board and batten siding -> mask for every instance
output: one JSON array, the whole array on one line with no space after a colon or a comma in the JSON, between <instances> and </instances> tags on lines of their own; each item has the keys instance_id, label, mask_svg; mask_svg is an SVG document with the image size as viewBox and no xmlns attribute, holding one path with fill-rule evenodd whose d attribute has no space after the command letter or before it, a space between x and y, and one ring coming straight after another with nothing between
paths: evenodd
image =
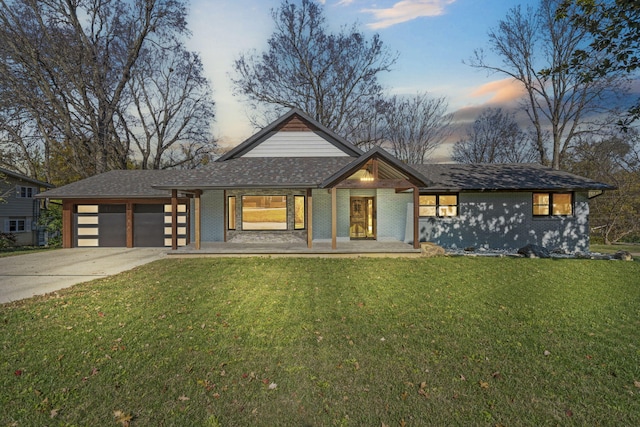
<instances>
[{"instance_id":1,"label":"board and batten siding","mask_svg":"<svg viewBox=\"0 0 640 427\"><path fill-rule=\"evenodd\" d=\"M319 135L314 132L308 131L282 131L276 133L243 155L243 157L334 157L349 156L346 153Z\"/></svg>"}]
</instances>

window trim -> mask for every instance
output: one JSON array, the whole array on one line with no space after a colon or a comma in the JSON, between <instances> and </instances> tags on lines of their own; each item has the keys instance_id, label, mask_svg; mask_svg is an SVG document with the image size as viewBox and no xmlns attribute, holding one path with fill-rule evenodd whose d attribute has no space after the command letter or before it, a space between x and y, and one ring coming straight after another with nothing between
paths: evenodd
<instances>
[{"instance_id":1,"label":"window trim","mask_svg":"<svg viewBox=\"0 0 640 427\"><path fill-rule=\"evenodd\" d=\"M532 200L532 210L531 210L533 218L551 218L556 217L558 218L573 217L575 212L575 192L560 192L558 191L554 192L548 191L550 192L533 192L531 200ZM571 199L570 204L571 212L567 214L554 213L554 196L558 195L569 195ZM540 204L536 204L535 201L536 195L548 195L549 199L548 205ZM548 214L539 214L535 213L535 208L541 206L547 206L548 210Z\"/></svg>"},{"instance_id":2,"label":"window trim","mask_svg":"<svg viewBox=\"0 0 640 427\"><path fill-rule=\"evenodd\" d=\"M237 210L237 199L235 195L230 195L232 196L227 196L227 230L237 230L236 208Z\"/></svg>"},{"instance_id":3,"label":"window trim","mask_svg":"<svg viewBox=\"0 0 640 427\"><path fill-rule=\"evenodd\" d=\"M16 198L33 198L37 193L37 188L35 187L16 185Z\"/></svg>"},{"instance_id":4,"label":"window trim","mask_svg":"<svg viewBox=\"0 0 640 427\"><path fill-rule=\"evenodd\" d=\"M459 193L422 193L424 194L419 194L419 198L423 196L432 196L436 198L435 205L425 205L419 204L419 213L421 207L429 207L435 208L435 215L419 215L419 217L424 218L454 218L460 216L460 206ZM449 196L456 196L456 205L446 204L440 204L440 197L446 197ZM441 215L441 207L451 207L455 205L455 215Z\"/></svg>"},{"instance_id":5,"label":"window trim","mask_svg":"<svg viewBox=\"0 0 640 427\"><path fill-rule=\"evenodd\" d=\"M9 218L7 221L7 232L10 233L24 233L29 231L31 231L27 229L28 220L24 218ZM22 229L20 230L19 224L22 223ZM12 223L16 223L13 226L14 230L12 230Z\"/></svg>"}]
</instances>

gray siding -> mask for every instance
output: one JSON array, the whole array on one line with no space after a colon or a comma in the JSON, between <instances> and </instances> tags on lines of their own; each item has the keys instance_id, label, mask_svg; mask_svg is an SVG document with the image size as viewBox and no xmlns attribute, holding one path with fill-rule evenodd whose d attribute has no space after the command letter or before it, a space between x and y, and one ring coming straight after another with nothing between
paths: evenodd
<instances>
[{"instance_id":1,"label":"gray siding","mask_svg":"<svg viewBox=\"0 0 640 427\"><path fill-rule=\"evenodd\" d=\"M397 240L401 241L405 240L405 231L407 227L407 207L410 203L413 207L413 195L411 192L407 193L397 193L392 189L377 189L377 226L378 240L382 241L387 240ZM411 223L411 231L414 227Z\"/></svg>"},{"instance_id":2,"label":"gray siding","mask_svg":"<svg viewBox=\"0 0 640 427\"><path fill-rule=\"evenodd\" d=\"M377 223L377 240L387 240L400 241L404 240L407 217L407 205L412 202L412 193L397 193L392 189L353 190L344 189L338 190L337 199L337 211L338 219L337 240L348 240L350 220L349 215L349 205L350 197L362 196L367 197L376 196ZM313 240L324 240L331 239L331 194L326 190L313 190Z\"/></svg>"},{"instance_id":3,"label":"gray siding","mask_svg":"<svg viewBox=\"0 0 640 427\"><path fill-rule=\"evenodd\" d=\"M27 198L17 197L16 192L16 186L30 187L34 189L33 196L39 193L39 189L35 184L10 177L0 176L0 209L0 231L7 232L5 228L6 224L9 219L25 219L26 231L15 233L18 245L38 245L38 234L37 230L32 230L35 226L39 212L39 200L32 198Z\"/></svg>"},{"instance_id":4,"label":"gray siding","mask_svg":"<svg viewBox=\"0 0 640 427\"><path fill-rule=\"evenodd\" d=\"M224 190L209 190L202 193L201 198L201 240L204 242L220 242L224 241ZM192 200L191 213L191 241L195 241L195 207Z\"/></svg>"},{"instance_id":5,"label":"gray siding","mask_svg":"<svg viewBox=\"0 0 640 427\"><path fill-rule=\"evenodd\" d=\"M339 157L348 155L322 137L313 132L307 131L300 132L294 131L283 131L275 134L248 152L243 155L243 157Z\"/></svg>"},{"instance_id":6,"label":"gray siding","mask_svg":"<svg viewBox=\"0 0 640 427\"><path fill-rule=\"evenodd\" d=\"M534 218L532 214L532 192L492 193L459 193L459 216L452 218L420 218L420 240L433 242L447 248L463 249L469 247L489 249L517 249L530 243L540 245L550 249L561 249L568 252L589 251L589 213L588 200L585 193L575 193L574 204L574 216L567 217Z\"/></svg>"}]
</instances>

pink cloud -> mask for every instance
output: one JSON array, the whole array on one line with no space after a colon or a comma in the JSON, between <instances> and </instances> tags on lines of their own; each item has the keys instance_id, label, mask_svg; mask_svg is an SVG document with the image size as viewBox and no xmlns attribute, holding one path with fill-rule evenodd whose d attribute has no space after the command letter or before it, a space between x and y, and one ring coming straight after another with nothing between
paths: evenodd
<instances>
[{"instance_id":1,"label":"pink cloud","mask_svg":"<svg viewBox=\"0 0 640 427\"><path fill-rule=\"evenodd\" d=\"M376 29L385 28L394 25L412 20L420 17L433 16L438 16L444 14L445 6L457 1L455 0L405 0L395 3L391 8L379 8L363 9L362 12L372 14L376 22L367 25L371 28Z\"/></svg>"},{"instance_id":2,"label":"pink cloud","mask_svg":"<svg viewBox=\"0 0 640 427\"><path fill-rule=\"evenodd\" d=\"M469 96L478 98L490 96L486 103L495 104L504 104L519 100L526 92L522 85L522 84L511 78L508 78L491 82L490 82L479 87L473 91Z\"/></svg>"}]
</instances>

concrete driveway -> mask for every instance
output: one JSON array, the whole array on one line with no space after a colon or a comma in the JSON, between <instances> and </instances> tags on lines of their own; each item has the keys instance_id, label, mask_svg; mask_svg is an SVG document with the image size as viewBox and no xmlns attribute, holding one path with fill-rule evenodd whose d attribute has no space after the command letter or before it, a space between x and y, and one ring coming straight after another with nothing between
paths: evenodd
<instances>
[{"instance_id":1,"label":"concrete driveway","mask_svg":"<svg viewBox=\"0 0 640 427\"><path fill-rule=\"evenodd\" d=\"M75 248L73 249L62 249L0 258L0 303L4 303L56 291L79 283L119 273L164 257L168 250L164 248Z\"/></svg>"}]
</instances>

